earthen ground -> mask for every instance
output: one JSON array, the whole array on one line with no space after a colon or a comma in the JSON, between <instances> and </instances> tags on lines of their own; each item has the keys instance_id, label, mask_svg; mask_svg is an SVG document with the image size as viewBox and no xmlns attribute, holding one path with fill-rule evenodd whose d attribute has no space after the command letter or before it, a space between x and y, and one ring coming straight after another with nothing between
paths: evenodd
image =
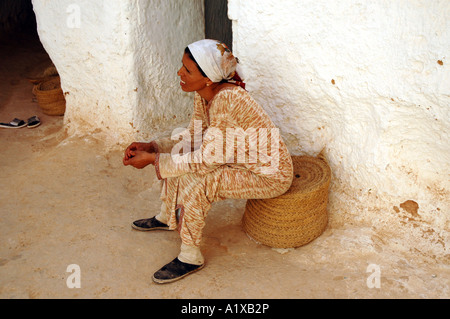
<instances>
[{"instance_id":1,"label":"earthen ground","mask_svg":"<svg viewBox=\"0 0 450 319\"><path fill-rule=\"evenodd\" d=\"M241 223L245 202L228 200L214 205L207 219L202 248L207 264L203 270L178 282L167 285L155 285L151 279L152 274L178 254L180 240L177 232L161 232L145 233L132 230L129 224L136 219L150 217L157 213L160 207L159 186L153 168L140 171L122 165L122 151L108 149L99 135L67 136L63 117L52 117L42 113L32 94L32 86L26 78L39 75L49 64L50 60L38 42L27 39L16 39L1 46L0 122L7 122L16 117L24 119L37 114L42 120L41 126L34 129L0 130L0 298L164 298L217 298L221 299L248 298L300 299L309 298L450 298L449 278L450 272L448 262L431 254L418 254L407 239L391 238L392 234L363 223L333 223L333 216L344 212L330 210L330 225L323 235L305 247L283 250L275 249L256 243L245 235ZM68 289L67 280L71 274L66 268L73 264L79 265L81 272L81 288ZM374 268L369 265L379 266L380 286L374 287Z\"/></svg>"}]
</instances>

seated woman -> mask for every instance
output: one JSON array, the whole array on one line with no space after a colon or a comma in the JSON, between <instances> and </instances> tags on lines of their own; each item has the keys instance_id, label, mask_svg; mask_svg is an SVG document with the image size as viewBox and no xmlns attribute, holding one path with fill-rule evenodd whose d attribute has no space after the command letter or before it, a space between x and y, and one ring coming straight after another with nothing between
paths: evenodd
<instances>
[{"instance_id":1,"label":"seated woman","mask_svg":"<svg viewBox=\"0 0 450 319\"><path fill-rule=\"evenodd\" d=\"M285 144L280 137L278 130L262 107L249 95L239 75L238 62L226 45L216 40L201 40L188 46L182 58L182 66L178 73L182 90L186 92L195 92L193 114L188 128L181 144L176 139L168 138L153 141L149 143L132 143L125 151L123 163L141 169L150 164L154 165L159 179L163 181L161 196L162 203L161 210L157 216L151 218L138 220L132 223L133 228L141 231L164 230L178 230L181 238L181 251L177 257L154 274L153 279L156 283L166 283L178 280L204 267L204 258L200 250L203 228L212 203L226 199L241 199L272 198L281 195L287 191L292 183L293 173L292 160ZM191 141L201 141L196 145L192 146ZM180 154L182 144L184 152Z\"/></svg>"}]
</instances>

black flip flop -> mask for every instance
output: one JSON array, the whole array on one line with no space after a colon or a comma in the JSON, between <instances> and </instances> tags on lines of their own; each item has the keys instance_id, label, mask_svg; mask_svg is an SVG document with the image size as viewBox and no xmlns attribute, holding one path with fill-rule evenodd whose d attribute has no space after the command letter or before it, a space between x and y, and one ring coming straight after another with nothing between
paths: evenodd
<instances>
[{"instance_id":1,"label":"black flip flop","mask_svg":"<svg viewBox=\"0 0 450 319\"><path fill-rule=\"evenodd\" d=\"M155 273L152 278L155 283L162 284L170 283L181 279L197 271L201 270L204 266L204 264L200 265L195 265L182 262L176 257L174 260L163 267Z\"/></svg>"},{"instance_id":2,"label":"black flip flop","mask_svg":"<svg viewBox=\"0 0 450 319\"><path fill-rule=\"evenodd\" d=\"M25 121L15 118L14 120L9 123L0 123L0 128L16 129L21 128L27 126L27 122L26 124Z\"/></svg>"},{"instance_id":3,"label":"black flip flop","mask_svg":"<svg viewBox=\"0 0 450 319\"><path fill-rule=\"evenodd\" d=\"M41 124L40 119L36 116L32 116L34 117L29 118L27 122L27 128L34 128L40 125Z\"/></svg>"}]
</instances>

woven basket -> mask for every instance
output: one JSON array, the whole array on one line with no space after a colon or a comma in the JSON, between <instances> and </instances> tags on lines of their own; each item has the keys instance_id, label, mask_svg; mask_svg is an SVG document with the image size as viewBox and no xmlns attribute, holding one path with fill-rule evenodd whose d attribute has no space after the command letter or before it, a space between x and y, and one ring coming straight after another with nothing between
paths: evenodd
<instances>
[{"instance_id":1,"label":"woven basket","mask_svg":"<svg viewBox=\"0 0 450 319\"><path fill-rule=\"evenodd\" d=\"M318 237L325 231L328 221L327 205L328 201L328 191L331 178L331 171L325 159L305 156L293 156L294 176L290 189L284 194L278 197L270 199L251 199L247 201L243 221L244 231L252 238L258 242L274 248L295 248L305 245Z\"/></svg>"},{"instance_id":2,"label":"woven basket","mask_svg":"<svg viewBox=\"0 0 450 319\"><path fill-rule=\"evenodd\" d=\"M54 77L38 84L33 88L33 93L35 94L39 104L44 114L53 116L57 116L64 115L65 111L66 105L65 97L60 85L60 77Z\"/></svg>"}]
</instances>

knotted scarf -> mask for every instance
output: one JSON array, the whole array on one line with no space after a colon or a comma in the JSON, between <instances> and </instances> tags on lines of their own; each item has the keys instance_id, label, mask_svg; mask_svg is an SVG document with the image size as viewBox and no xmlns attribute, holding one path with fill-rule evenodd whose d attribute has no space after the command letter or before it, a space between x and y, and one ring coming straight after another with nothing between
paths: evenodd
<instances>
[{"instance_id":1,"label":"knotted scarf","mask_svg":"<svg viewBox=\"0 0 450 319\"><path fill-rule=\"evenodd\" d=\"M206 39L192 43L188 47L192 55L200 67L210 80L214 83L225 81L236 84L245 89L245 84L243 81L241 76L242 72L240 68L239 61L232 53L230 49L222 42L215 40Z\"/></svg>"}]
</instances>

